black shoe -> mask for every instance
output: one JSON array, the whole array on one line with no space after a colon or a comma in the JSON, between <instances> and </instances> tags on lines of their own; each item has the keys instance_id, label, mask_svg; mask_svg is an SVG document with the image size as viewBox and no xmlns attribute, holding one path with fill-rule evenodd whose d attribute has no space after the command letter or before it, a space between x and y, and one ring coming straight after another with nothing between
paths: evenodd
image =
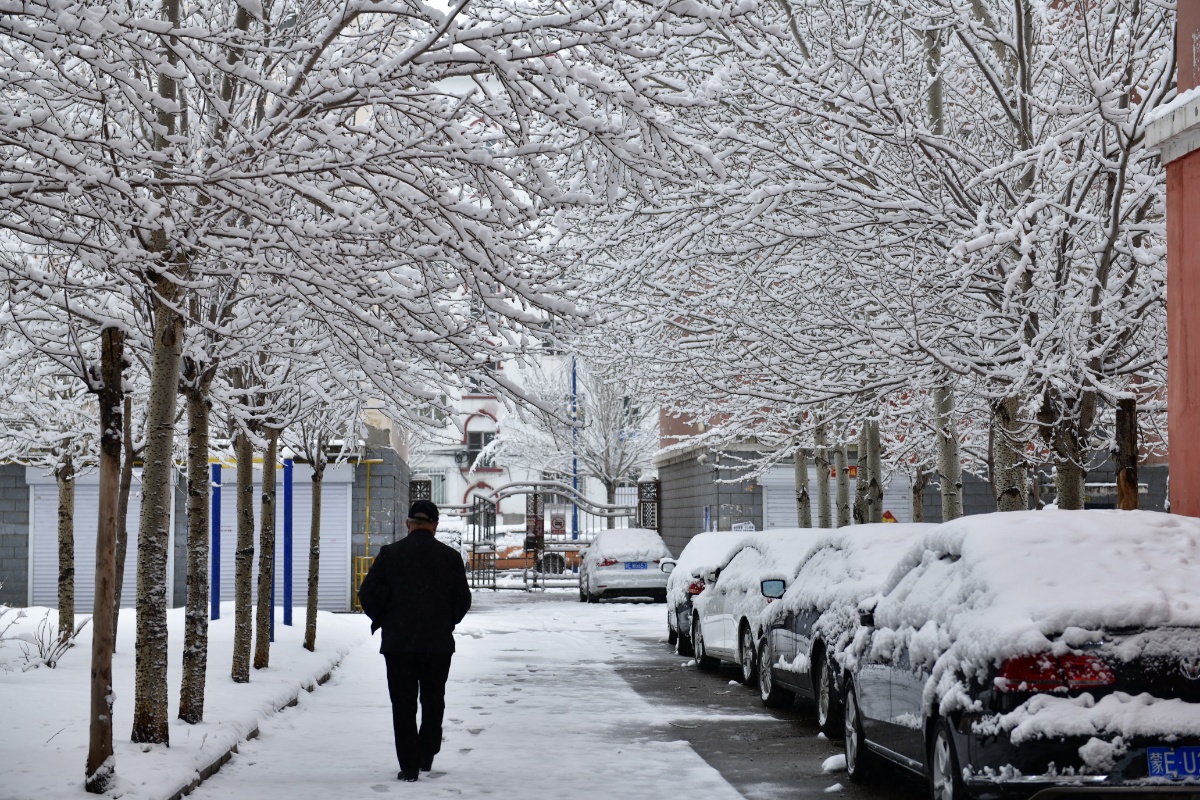
<instances>
[{"instance_id":1,"label":"black shoe","mask_svg":"<svg viewBox=\"0 0 1200 800\"><path fill-rule=\"evenodd\" d=\"M423 759L421 765L420 770L424 772L430 772L432 769L433 757L428 757Z\"/></svg>"},{"instance_id":2,"label":"black shoe","mask_svg":"<svg viewBox=\"0 0 1200 800\"><path fill-rule=\"evenodd\" d=\"M398 780L406 782L414 782L418 780L418 775L417 771L413 771L401 770L397 776Z\"/></svg>"}]
</instances>

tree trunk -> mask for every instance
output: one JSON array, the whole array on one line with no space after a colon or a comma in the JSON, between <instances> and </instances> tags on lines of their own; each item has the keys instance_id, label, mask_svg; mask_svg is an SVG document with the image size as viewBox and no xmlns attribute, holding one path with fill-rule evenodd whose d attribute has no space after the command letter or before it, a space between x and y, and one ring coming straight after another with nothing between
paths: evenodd
<instances>
[{"instance_id":1,"label":"tree trunk","mask_svg":"<svg viewBox=\"0 0 1200 800\"><path fill-rule=\"evenodd\" d=\"M116 563L115 542L118 527L118 495L120 478L122 414L124 332L118 328L106 328L102 331L101 378L103 382L98 399L100 421L99 486L99 508L96 549L96 567L93 610L89 726L89 744L85 770L85 788L89 793L102 794L110 788L115 771L112 722L114 697L112 671L112 659L115 646L116 617L114 612Z\"/></svg>"},{"instance_id":2,"label":"tree trunk","mask_svg":"<svg viewBox=\"0 0 1200 800\"><path fill-rule=\"evenodd\" d=\"M1137 402L1135 398L1125 398L1117 401L1116 416L1116 449L1114 456L1116 475L1118 508L1122 510L1138 510L1140 503L1138 473L1138 433Z\"/></svg>"},{"instance_id":3,"label":"tree trunk","mask_svg":"<svg viewBox=\"0 0 1200 800\"><path fill-rule=\"evenodd\" d=\"M882 523L883 499L880 432L878 420L872 420L867 425L867 461L869 469L869 480L867 490L867 496L868 520L872 523Z\"/></svg>"},{"instance_id":4,"label":"tree trunk","mask_svg":"<svg viewBox=\"0 0 1200 800\"><path fill-rule=\"evenodd\" d=\"M815 463L818 517L818 528L832 528L833 524L829 481L830 473L830 467L827 436L825 425L819 425L815 433L816 446L815 453Z\"/></svg>"},{"instance_id":5,"label":"tree trunk","mask_svg":"<svg viewBox=\"0 0 1200 800\"><path fill-rule=\"evenodd\" d=\"M64 453L54 472L58 489L58 557L59 563L58 586L58 639L65 643L73 634L75 625L74 604L74 580L75 574L74 557L75 470L72 458L69 453Z\"/></svg>"},{"instance_id":6,"label":"tree trunk","mask_svg":"<svg viewBox=\"0 0 1200 800\"><path fill-rule=\"evenodd\" d=\"M174 434L183 334L183 320L164 299L156 295L154 302L155 327L146 423L146 443L142 488L142 501L138 533L135 680L132 742L169 744L167 681L167 571L171 514ZM158 292L174 293L174 286L162 280Z\"/></svg>"},{"instance_id":7,"label":"tree trunk","mask_svg":"<svg viewBox=\"0 0 1200 800\"><path fill-rule=\"evenodd\" d=\"M992 483L998 511L1014 511L1027 509L1027 464L1025 450L1024 426L1019 417L1021 404L1019 398L1009 397L992 403L991 439Z\"/></svg>"},{"instance_id":8,"label":"tree trunk","mask_svg":"<svg viewBox=\"0 0 1200 800\"><path fill-rule=\"evenodd\" d=\"M846 446L843 446L834 450L836 477L836 527L843 527L849 525L851 521L851 514L849 480L847 464L848 458Z\"/></svg>"},{"instance_id":9,"label":"tree trunk","mask_svg":"<svg viewBox=\"0 0 1200 800\"><path fill-rule=\"evenodd\" d=\"M607 504L611 506L616 504L617 485L616 481L606 480L603 481L606 491ZM609 515L606 519L606 527L609 529L615 529L615 517Z\"/></svg>"},{"instance_id":10,"label":"tree trunk","mask_svg":"<svg viewBox=\"0 0 1200 800\"><path fill-rule=\"evenodd\" d=\"M235 554L235 614L233 655L231 677L236 682L248 682L252 641L252 610L251 605L252 573L254 550L253 486L253 446L248 434L240 431L236 437L235 446L237 494L237 548Z\"/></svg>"},{"instance_id":11,"label":"tree trunk","mask_svg":"<svg viewBox=\"0 0 1200 800\"><path fill-rule=\"evenodd\" d=\"M178 718L192 724L203 721L207 662L209 606L209 541L210 513L209 440L210 408L205 388L191 387L185 391L188 425L187 501L187 597L185 617L185 636L183 654L183 671Z\"/></svg>"},{"instance_id":12,"label":"tree trunk","mask_svg":"<svg viewBox=\"0 0 1200 800\"><path fill-rule=\"evenodd\" d=\"M280 433L278 429L268 428L266 432L267 446L264 454L259 546L259 567L255 645L253 665L255 669L266 669L269 665L271 628L274 611L273 585L274 581L275 523L277 448Z\"/></svg>"},{"instance_id":13,"label":"tree trunk","mask_svg":"<svg viewBox=\"0 0 1200 800\"><path fill-rule=\"evenodd\" d=\"M309 568L307 588L307 609L304 648L314 652L317 622L317 612L319 581L321 517L323 475L326 463L319 452L313 465L309 557ZM318 443L318 450L323 449L323 443Z\"/></svg>"},{"instance_id":14,"label":"tree trunk","mask_svg":"<svg viewBox=\"0 0 1200 800\"><path fill-rule=\"evenodd\" d=\"M863 422L859 432L856 457L857 465L857 475L854 494L853 515L854 524L865 524L869 519L869 512L867 504L867 489L869 482L869 469L867 424Z\"/></svg>"},{"instance_id":15,"label":"tree trunk","mask_svg":"<svg viewBox=\"0 0 1200 800\"><path fill-rule=\"evenodd\" d=\"M919 466L915 470L911 489L912 495L912 520L915 524L924 522L924 512L923 493L930 481L929 475Z\"/></svg>"},{"instance_id":16,"label":"tree trunk","mask_svg":"<svg viewBox=\"0 0 1200 800\"><path fill-rule=\"evenodd\" d=\"M808 464L807 451L803 448L797 448L794 455L794 476L796 492L798 526L802 528L812 528L811 500L808 489Z\"/></svg>"},{"instance_id":17,"label":"tree trunk","mask_svg":"<svg viewBox=\"0 0 1200 800\"><path fill-rule=\"evenodd\" d=\"M115 552L115 568L113 614L113 624L114 638L118 629L119 615L122 598L122 591L127 553L128 535L127 515L132 484L134 456L132 433L132 398L127 393L124 398L122 419L123 431L123 449L120 470L117 509Z\"/></svg>"},{"instance_id":18,"label":"tree trunk","mask_svg":"<svg viewBox=\"0 0 1200 800\"><path fill-rule=\"evenodd\" d=\"M953 391L950 386L945 385L934 388L935 419L937 428L937 466L941 495L942 521L947 522L963 516L962 481L962 472L959 439L954 412L955 408Z\"/></svg>"}]
</instances>

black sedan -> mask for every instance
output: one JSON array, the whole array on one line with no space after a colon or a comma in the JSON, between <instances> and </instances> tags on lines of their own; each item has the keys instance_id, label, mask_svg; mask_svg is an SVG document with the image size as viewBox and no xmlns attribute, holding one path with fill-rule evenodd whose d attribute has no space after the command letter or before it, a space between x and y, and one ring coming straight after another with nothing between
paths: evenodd
<instances>
[{"instance_id":1,"label":"black sedan","mask_svg":"<svg viewBox=\"0 0 1200 800\"><path fill-rule=\"evenodd\" d=\"M763 704L774 707L790 704L795 695L813 700L818 724L828 735L841 734L841 653L849 644L858 626L857 605L865 598L877 593L894 565L921 534L934 526L918 524L875 524L839 529L822 538L800 567L784 594L782 581L763 581L763 594L769 597L780 596L762 612L765 632L759 646L758 687Z\"/></svg>"},{"instance_id":2,"label":"black sedan","mask_svg":"<svg viewBox=\"0 0 1200 800\"><path fill-rule=\"evenodd\" d=\"M846 655L844 731L848 774L855 781L887 761L927 778L934 800L1016 794L1085 792L1144 794L1158 790L1200 795L1200 584L1194 572L1200 561L1200 521L1149 512L1045 511L972 516L931 529L891 573L883 592L860 606L861 628Z\"/></svg>"}]
</instances>

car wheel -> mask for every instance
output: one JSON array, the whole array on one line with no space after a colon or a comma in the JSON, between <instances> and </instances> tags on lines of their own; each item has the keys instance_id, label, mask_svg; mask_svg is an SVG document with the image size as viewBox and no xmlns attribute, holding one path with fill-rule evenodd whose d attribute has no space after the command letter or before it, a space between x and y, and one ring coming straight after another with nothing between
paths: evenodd
<instances>
[{"instance_id":1,"label":"car wheel","mask_svg":"<svg viewBox=\"0 0 1200 800\"><path fill-rule=\"evenodd\" d=\"M827 735L835 735L841 722L841 710L834 682L832 665L826 660L823 652L816 652L812 662L814 691L818 726Z\"/></svg>"},{"instance_id":2,"label":"car wheel","mask_svg":"<svg viewBox=\"0 0 1200 800\"><path fill-rule=\"evenodd\" d=\"M667 643L672 646L676 645L678 638L677 632L674 626L668 620L668 632Z\"/></svg>"},{"instance_id":3,"label":"car wheel","mask_svg":"<svg viewBox=\"0 0 1200 800\"><path fill-rule=\"evenodd\" d=\"M584 582L580 581L579 590L579 602L586 602L587 599L585 593L583 583Z\"/></svg>"},{"instance_id":4,"label":"car wheel","mask_svg":"<svg viewBox=\"0 0 1200 800\"><path fill-rule=\"evenodd\" d=\"M852 781L859 782L864 781L871 775L873 756L866 749L855 689L852 683L848 683L845 697L844 726L844 735L847 775Z\"/></svg>"},{"instance_id":5,"label":"car wheel","mask_svg":"<svg viewBox=\"0 0 1200 800\"><path fill-rule=\"evenodd\" d=\"M678 640L676 646L676 653L682 656L694 656L694 647L690 636L681 630L678 634Z\"/></svg>"},{"instance_id":6,"label":"car wheel","mask_svg":"<svg viewBox=\"0 0 1200 800\"><path fill-rule=\"evenodd\" d=\"M759 651L758 668L758 683L760 699L764 706L771 708L778 708L785 707L791 703L794 696L792 692L781 687L773 680L772 667L775 661L774 651L768 635L764 639Z\"/></svg>"},{"instance_id":7,"label":"car wheel","mask_svg":"<svg viewBox=\"0 0 1200 800\"><path fill-rule=\"evenodd\" d=\"M715 670L719 665L719 659L710 656L706 653L701 626L698 617L694 617L692 628L692 642L697 666L703 670Z\"/></svg>"},{"instance_id":8,"label":"car wheel","mask_svg":"<svg viewBox=\"0 0 1200 800\"><path fill-rule=\"evenodd\" d=\"M938 720L930 747L929 760L929 784L931 800L958 800L966 796L961 773L950 729L948 723L944 719Z\"/></svg>"},{"instance_id":9,"label":"car wheel","mask_svg":"<svg viewBox=\"0 0 1200 800\"><path fill-rule=\"evenodd\" d=\"M754 644L752 631L748 625L743 625L740 637L740 652L741 678L743 683L748 686L754 685L758 676L757 657L757 649Z\"/></svg>"}]
</instances>

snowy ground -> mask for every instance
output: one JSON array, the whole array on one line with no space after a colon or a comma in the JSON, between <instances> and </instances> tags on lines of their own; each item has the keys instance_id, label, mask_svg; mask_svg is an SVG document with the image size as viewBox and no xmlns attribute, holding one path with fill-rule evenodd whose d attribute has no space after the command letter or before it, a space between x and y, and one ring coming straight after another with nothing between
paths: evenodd
<instances>
[{"instance_id":1,"label":"snowy ground","mask_svg":"<svg viewBox=\"0 0 1200 800\"><path fill-rule=\"evenodd\" d=\"M521 799L548 791L574 798L677 796L701 791L706 799L739 798L739 794L684 742L673 740L671 724L685 724L699 712L681 707L651 706L615 673L629 637L665 634L663 605L643 603L579 604L571 591L542 594L475 592L475 607L459 628L458 647L447 691L445 744L432 772L415 785L397 782L383 659L377 654L378 638L365 639L363 617L333 614L321 620L320 654L306 654L280 625L276 653L299 651L298 664L284 668L277 654L269 674L254 673L250 686L236 686L227 681L228 649L217 629L210 673L209 720L198 728L175 723L171 748L142 753L127 743L117 745L122 796L158 798L187 782L201 755L261 718L259 738L239 746L239 754L190 796L197 798L282 798L304 800L397 793L423 797L480 796ZM0 798L80 798L86 735L81 714L86 705L86 659L76 650L58 670L0 673L0 704L5 719L20 720L0 730ZM339 648L348 651L330 682L310 694L300 690L298 706L274 715L268 708L339 657ZM129 701L118 704L117 737L128 740ZM121 657L117 670L128 675L133 658ZM46 744L57 728L65 730Z\"/></svg>"}]
</instances>

